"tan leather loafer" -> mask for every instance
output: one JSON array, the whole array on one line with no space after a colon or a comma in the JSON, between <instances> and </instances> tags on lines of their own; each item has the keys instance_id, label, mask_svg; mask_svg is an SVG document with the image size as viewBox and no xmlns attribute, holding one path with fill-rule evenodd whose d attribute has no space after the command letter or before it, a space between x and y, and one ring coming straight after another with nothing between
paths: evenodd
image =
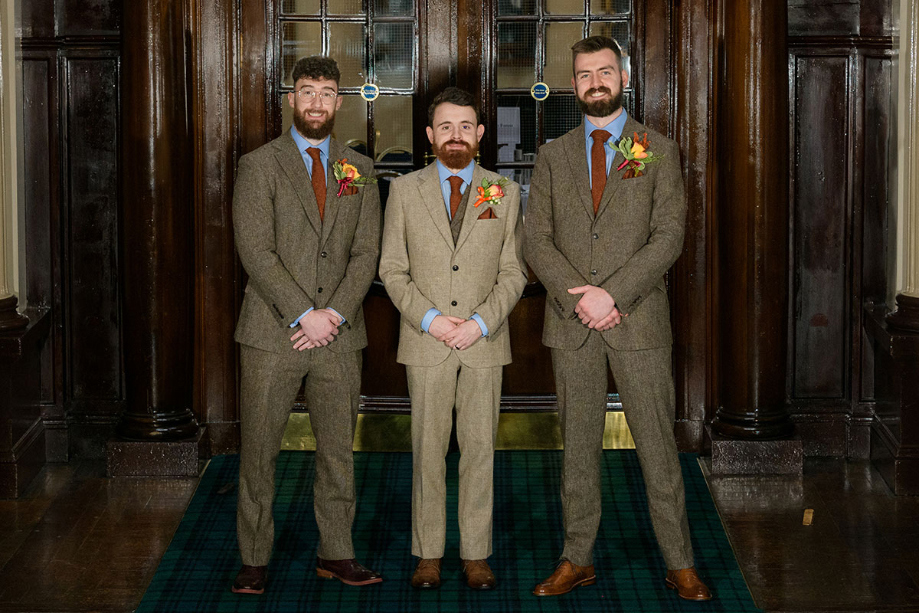
<instances>
[{"instance_id":1,"label":"tan leather loafer","mask_svg":"<svg viewBox=\"0 0 919 613\"><path fill-rule=\"evenodd\" d=\"M420 589L429 589L438 588L441 584L440 572L441 570L441 559L420 559L411 580L412 587Z\"/></svg>"},{"instance_id":2,"label":"tan leather loafer","mask_svg":"<svg viewBox=\"0 0 919 613\"><path fill-rule=\"evenodd\" d=\"M554 573L548 578L536 586L533 592L535 596L553 596L567 593L580 586L588 586L597 583L593 565L587 566L578 566L567 560L563 560L558 566Z\"/></svg>"},{"instance_id":3,"label":"tan leather loafer","mask_svg":"<svg viewBox=\"0 0 919 613\"><path fill-rule=\"evenodd\" d=\"M710 591L704 583L700 580L694 567L677 570L668 570L667 576L665 582L668 588L676 590L679 596L684 599L694 601L706 601L712 598Z\"/></svg>"},{"instance_id":4,"label":"tan leather loafer","mask_svg":"<svg viewBox=\"0 0 919 613\"><path fill-rule=\"evenodd\" d=\"M471 588L477 590L488 590L493 589L496 585L496 578L485 559L481 560L463 560L463 571L465 575L467 584Z\"/></svg>"}]
</instances>

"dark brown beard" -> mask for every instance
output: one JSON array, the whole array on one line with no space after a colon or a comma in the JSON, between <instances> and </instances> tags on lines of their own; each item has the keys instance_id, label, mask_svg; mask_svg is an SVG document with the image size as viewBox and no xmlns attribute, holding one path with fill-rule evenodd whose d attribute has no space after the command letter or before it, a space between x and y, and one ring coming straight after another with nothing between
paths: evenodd
<instances>
[{"instance_id":1,"label":"dark brown beard","mask_svg":"<svg viewBox=\"0 0 919 613\"><path fill-rule=\"evenodd\" d=\"M473 160L478 151L478 142L474 146L462 141L447 141L442 145L455 144L462 144L465 148L461 150L443 150L435 144L432 145L435 156L440 160L442 164L451 169L463 169Z\"/></svg>"},{"instance_id":2,"label":"dark brown beard","mask_svg":"<svg viewBox=\"0 0 919 613\"><path fill-rule=\"evenodd\" d=\"M334 113L327 113L327 117L326 121L316 127L312 127L307 118L308 109L305 109L302 113L294 112L293 119L295 127L300 134L307 139L318 140L323 140L333 132L335 118Z\"/></svg>"},{"instance_id":3,"label":"dark brown beard","mask_svg":"<svg viewBox=\"0 0 919 613\"><path fill-rule=\"evenodd\" d=\"M578 106L583 114L593 117L607 117L614 114L622 107L623 95L621 89L616 95L607 100L587 101L582 99L580 95L576 96ZM584 93L586 97L597 91L604 92L611 94L610 90L604 86L599 88L593 88Z\"/></svg>"}]
</instances>

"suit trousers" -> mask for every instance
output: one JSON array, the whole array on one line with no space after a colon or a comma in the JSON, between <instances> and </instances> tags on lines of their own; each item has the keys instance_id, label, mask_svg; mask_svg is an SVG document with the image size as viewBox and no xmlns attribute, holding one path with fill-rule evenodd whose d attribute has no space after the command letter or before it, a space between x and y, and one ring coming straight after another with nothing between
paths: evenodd
<instances>
[{"instance_id":1,"label":"suit trousers","mask_svg":"<svg viewBox=\"0 0 919 613\"><path fill-rule=\"evenodd\" d=\"M457 438L460 449L458 519L460 535L460 557L466 560L486 559L492 553L493 475L494 450L499 416L502 366L474 368L463 365L454 350L444 362L435 366L407 366L408 384L411 400L413 459L412 519L412 554L421 558L441 558L444 554L446 522L446 457L452 428L452 413L455 405Z\"/></svg>"},{"instance_id":2,"label":"suit trousers","mask_svg":"<svg viewBox=\"0 0 919 613\"><path fill-rule=\"evenodd\" d=\"M685 505L685 493L674 433L675 397L671 369L671 347L626 351L611 349L598 332L592 330L583 346L576 350L551 349L558 398L559 416L564 446L561 491L565 536L563 558L577 565L593 564L593 549L601 517L601 482L600 467L607 398L607 362L614 377L642 470L651 518L657 540L668 569L683 569L694 565Z\"/></svg>"},{"instance_id":3,"label":"suit trousers","mask_svg":"<svg viewBox=\"0 0 919 613\"><path fill-rule=\"evenodd\" d=\"M306 400L316 441L314 492L314 510L320 537L318 556L329 560L354 558L351 533L356 504L352 446L360 399L361 351L337 353L325 347L299 351L293 349L280 353L269 352L241 344L241 450L237 518L238 541L243 565L268 565L274 542L274 525L272 511L275 494L275 466L289 415L304 376Z\"/></svg>"}]
</instances>

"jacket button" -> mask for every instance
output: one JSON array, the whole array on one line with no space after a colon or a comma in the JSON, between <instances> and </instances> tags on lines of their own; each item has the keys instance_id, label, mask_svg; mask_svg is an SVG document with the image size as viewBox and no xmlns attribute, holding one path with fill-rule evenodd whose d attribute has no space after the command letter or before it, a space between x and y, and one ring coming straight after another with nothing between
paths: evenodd
<instances>
[{"instance_id":1,"label":"jacket button","mask_svg":"<svg viewBox=\"0 0 919 613\"><path fill-rule=\"evenodd\" d=\"M598 273L599 272L595 269L590 271L591 275L592 275L596 276Z\"/></svg>"},{"instance_id":2,"label":"jacket button","mask_svg":"<svg viewBox=\"0 0 919 613\"><path fill-rule=\"evenodd\" d=\"M453 271L458 271L459 269L458 265L453 265L452 268Z\"/></svg>"},{"instance_id":3,"label":"jacket button","mask_svg":"<svg viewBox=\"0 0 919 613\"><path fill-rule=\"evenodd\" d=\"M319 287L317 291L318 293L322 293L323 289L322 287Z\"/></svg>"},{"instance_id":4,"label":"jacket button","mask_svg":"<svg viewBox=\"0 0 919 613\"><path fill-rule=\"evenodd\" d=\"M451 302L451 306L457 306L457 300L456 302L455 300Z\"/></svg>"},{"instance_id":5,"label":"jacket button","mask_svg":"<svg viewBox=\"0 0 919 613\"><path fill-rule=\"evenodd\" d=\"M324 251L320 253L320 255L322 258L326 258L327 256L327 252Z\"/></svg>"},{"instance_id":6,"label":"jacket button","mask_svg":"<svg viewBox=\"0 0 919 613\"><path fill-rule=\"evenodd\" d=\"M593 235L593 239L599 239L599 234L595 233Z\"/></svg>"}]
</instances>

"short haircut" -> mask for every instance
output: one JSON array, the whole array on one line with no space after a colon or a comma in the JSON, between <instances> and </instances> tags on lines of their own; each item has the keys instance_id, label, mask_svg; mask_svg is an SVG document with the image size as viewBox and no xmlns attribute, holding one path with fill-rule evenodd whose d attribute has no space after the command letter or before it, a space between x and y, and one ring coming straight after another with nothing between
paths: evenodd
<instances>
[{"instance_id":1,"label":"short haircut","mask_svg":"<svg viewBox=\"0 0 919 613\"><path fill-rule=\"evenodd\" d=\"M574 75L574 61L578 55L583 54L595 53L605 49L612 50L617 59L619 64L618 68L622 70L622 53L621 48L617 41L612 38L604 36L591 36L577 42L571 47L572 53L572 67Z\"/></svg>"},{"instance_id":2,"label":"short haircut","mask_svg":"<svg viewBox=\"0 0 919 613\"><path fill-rule=\"evenodd\" d=\"M459 106L469 106L475 111L477 126L480 122L480 112L476 104L473 95L466 91L452 86L447 88L435 97L428 110L428 126L433 127L434 114L437 106L444 103L450 103Z\"/></svg>"},{"instance_id":3,"label":"short haircut","mask_svg":"<svg viewBox=\"0 0 919 613\"><path fill-rule=\"evenodd\" d=\"M341 74L336 61L330 57L315 55L299 59L293 68L291 77L294 85L302 78L333 80L338 85L340 81Z\"/></svg>"}]
</instances>

